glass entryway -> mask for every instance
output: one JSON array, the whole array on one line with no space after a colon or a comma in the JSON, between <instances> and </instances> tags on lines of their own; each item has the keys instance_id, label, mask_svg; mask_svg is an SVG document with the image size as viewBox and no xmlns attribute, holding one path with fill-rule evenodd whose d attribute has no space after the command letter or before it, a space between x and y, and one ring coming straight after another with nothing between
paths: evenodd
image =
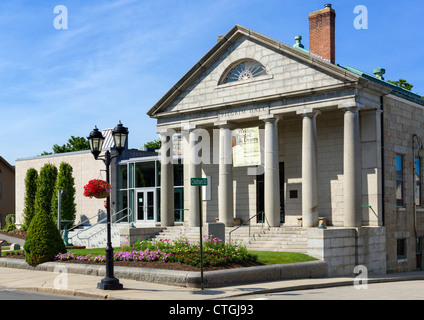
<instances>
[{"instance_id":1,"label":"glass entryway","mask_svg":"<svg viewBox=\"0 0 424 320\"><path fill-rule=\"evenodd\" d=\"M137 223L149 223L154 224L156 220L156 209L155 192L155 188L151 189L136 189L135 206L136 210L135 215Z\"/></svg>"},{"instance_id":2,"label":"glass entryway","mask_svg":"<svg viewBox=\"0 0 424 320\"><path fill-rule=\"evenodd\" d=\"M129 161L123 161L118 165L117 176L118 185L117 188L117 194L116 210L122 210L131 214L129 221L134 223L151 225L160 224L161 219L160 204L160 187L161 167L158 157L147 157ZM174 188L175 222L184 222L183 176L183 165L180 161L174 164Z\"/></svg>"}]
</instances>

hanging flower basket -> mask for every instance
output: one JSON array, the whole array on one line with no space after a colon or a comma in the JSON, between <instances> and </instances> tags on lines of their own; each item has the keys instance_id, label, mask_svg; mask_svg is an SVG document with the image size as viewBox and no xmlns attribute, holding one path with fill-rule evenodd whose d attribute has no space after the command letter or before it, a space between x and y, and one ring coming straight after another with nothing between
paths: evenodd
<instances>
[{"instance_id":1,"label":"hanging flower basket","mask_svg":"<svg viewBox=\"0 0 424 320\"><path fill-rule=\"evenodd\" d=\"M84 186L84 196L92 198L93 197L100 199L102 198L106 198L109 196L111 188L112 188L110 184L103 180L94 179L87 182L89 183Z\"/></svg>"}]
</instances>

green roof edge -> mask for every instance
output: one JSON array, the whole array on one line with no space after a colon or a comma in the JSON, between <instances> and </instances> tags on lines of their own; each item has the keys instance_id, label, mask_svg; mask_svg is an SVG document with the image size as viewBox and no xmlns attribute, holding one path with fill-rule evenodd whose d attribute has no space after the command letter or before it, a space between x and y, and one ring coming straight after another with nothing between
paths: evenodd
<instances>
[{"instance_id":1,"label":"green roof edge","mask_svg":"<svg viewBox=\"0 0 424 320\"><path fill-rule=\"evenodd\" d=\"M392 89L392 94L419 104L424 106L424 99L418 94L406 89L396 85L384 80L376 78L375 76L370 75L352 67L346 66L345 67L338 65L341 67L347 70L365 78L372 81L383 85Z\"/></svg>"}]
</instances>

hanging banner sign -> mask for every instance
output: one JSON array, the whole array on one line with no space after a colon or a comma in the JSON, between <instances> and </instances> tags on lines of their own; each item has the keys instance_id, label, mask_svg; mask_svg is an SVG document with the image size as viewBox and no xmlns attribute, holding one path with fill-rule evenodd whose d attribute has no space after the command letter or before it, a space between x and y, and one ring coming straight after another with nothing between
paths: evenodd
<instances>
[{"instance_id":1,"label":"hanging banner sign","mask_svg":"<svg viewBox=\"0 0 424 320\"><path fill-rule=\"evenodd\" d=\"M261 165L260 141L259 134L259 127L250 127L252 128L236 129L232 131L232 143L233 165L234 167L251 166L256 166Z\"/></svg>"}]
</instances>

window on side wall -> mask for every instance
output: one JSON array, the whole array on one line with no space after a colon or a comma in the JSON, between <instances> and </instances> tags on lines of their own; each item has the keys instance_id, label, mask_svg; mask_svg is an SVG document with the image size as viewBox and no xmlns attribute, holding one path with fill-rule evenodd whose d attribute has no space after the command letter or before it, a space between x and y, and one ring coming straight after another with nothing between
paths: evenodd
<instances>
[{"instance_id":1,"label":"window on side wall","mask_svg":"<svg viewBox=\"0 0 424 320\"><path fill-rule=\"evenodd\" d=\"M406 239L402 238L404 239L397 239L397 258L398 260L402 260L406 259L407 255L406 254L407 250L406 245Z\"/></svg>"},{"instance_id":2,"label":"window on side wall","mask_svg":"<svg viewBox=\"0 0 424 320\"><path fill-rule=\"evenodd\" d=\"M404 202L404 171L403 156L398 154L396 156L396 204L398 207L402 207L405 205Z\"/></svg>"}]
</instances>

